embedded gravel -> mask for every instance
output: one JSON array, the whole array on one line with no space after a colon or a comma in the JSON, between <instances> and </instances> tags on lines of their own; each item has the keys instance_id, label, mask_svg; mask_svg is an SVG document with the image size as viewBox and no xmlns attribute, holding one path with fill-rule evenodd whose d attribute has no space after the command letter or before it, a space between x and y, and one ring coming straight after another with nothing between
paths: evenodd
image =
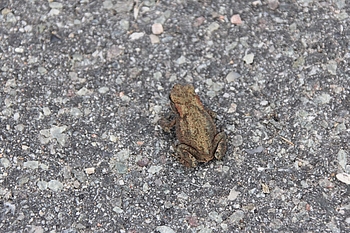
<instances>
[{"instance_id":1,"label":"embedded gravel","mask_svg":"<svg viewBox=\"0 0 350 233\"><path fill-rule=\"evenodd\" d=\"M85 232L117 232L124 233L147 232L196 232L205 233L230 232L350 232L350 67L350 4L345 0L260 0L242 1L220 0L112 0L96 1L86 0L48 1L36 0L32 1L1 1L0 6L0 218L0 232L60 232L64 233ZM168 94L175 83L193 83L204 105L217 113L216 123L228 136L228 150L222 161L214 160L193 169L185 168L172 155L177 142L174 132L165 133L157 122L170 112Z\"/></svg>"}]
</instances>

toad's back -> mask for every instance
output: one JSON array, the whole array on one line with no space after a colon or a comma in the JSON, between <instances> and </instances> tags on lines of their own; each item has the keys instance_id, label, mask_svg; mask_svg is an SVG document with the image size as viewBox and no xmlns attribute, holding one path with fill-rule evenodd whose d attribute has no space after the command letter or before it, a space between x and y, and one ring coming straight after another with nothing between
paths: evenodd
<instances>
[{"instance_id":1,"label":"toad's back","mask_svg":"<svg viewBox=\"0 0 350 233\"><path fill-rule=\"evenodd\" d=\"M212 142L216 134L216 128L212 118L204 108L196 106L190 105L188 106L181 106L182 114L177 117L176 122L176 132L178 140L182 143L190 146L196 150L202 156L210 156L212 149Z\"/></svg>"}]
</instances>

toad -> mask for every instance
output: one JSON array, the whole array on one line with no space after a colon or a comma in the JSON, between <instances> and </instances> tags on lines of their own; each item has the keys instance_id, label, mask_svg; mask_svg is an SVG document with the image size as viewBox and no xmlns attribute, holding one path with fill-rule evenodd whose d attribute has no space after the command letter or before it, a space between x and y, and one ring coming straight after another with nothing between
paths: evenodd
<instances>
[{"instance_id":1,"label":"toad","mask_svg":"<svg viewBox=\"0 0 350 233\"><path fill-rule=\"evenodd\" d=\"M214 158L221 159L226 152L227 146L227 138L225 132L217 132L216 126L213 119L213 114L210 110L205 109L198 95L196 94L192 85L185 85L175 84L169 96L172 110L175 115L175 119L169 122L161 121L160 124L166 132L175 125L176 135L180 143L175 147L175 156L179 158L180 162L187 167L196 167L199 162L208 162Z\"/></svg>"}]
</instances>

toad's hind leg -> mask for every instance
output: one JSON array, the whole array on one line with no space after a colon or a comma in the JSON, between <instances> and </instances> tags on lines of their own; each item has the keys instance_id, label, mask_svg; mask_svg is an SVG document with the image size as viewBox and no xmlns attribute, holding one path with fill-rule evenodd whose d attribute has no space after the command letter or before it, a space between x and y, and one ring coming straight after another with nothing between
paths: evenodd
<instances>
[{"instance_id":1,"label":"toad's hind leg","mask_svg":"<svg viewBox=\"0 0 350 233\"><path fill-rule=\"evenodd\" d=\"M180 144L176 147L176 151L175 157L177 157L184 166L189 167L197 167L198 163L197 159L196 158L193 154L195 154L197 153L195 149L185 144Z\"/></svg>"},{"instance_id":2,"label":"toad's hind leg","mask_svg":"<svg viewBox=\"0 0 350 233\"><path fill-rule=\"evenodd\" d=\"M215 158L220 160L225 154L227 149L227 137L225 133L223 132L219 132L221 133L216 134L213 141L214 149L215 147L214 156Z\"/></svg>"}]
</instances>

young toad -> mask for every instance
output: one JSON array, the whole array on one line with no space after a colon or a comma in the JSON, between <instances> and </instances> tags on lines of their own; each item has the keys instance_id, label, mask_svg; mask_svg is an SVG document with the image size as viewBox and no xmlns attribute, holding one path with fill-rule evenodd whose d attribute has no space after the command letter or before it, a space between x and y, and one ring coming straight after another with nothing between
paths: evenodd
<instances>
[{"instance_id":1,"label":"young toad","mask_svg":"<svg viewBox=\"0 0 350 233\"><path fill-rule=\"evenodd\" d=\"M169 122L161 121L160 124L165 130L169 131L169 129L175 125L177 139L181 142L176 147L175 152L181 163L188 167L196 167L199 162L208 162L214 158L221 159L224 155L227 148L226 144L227 138L224 132L217 133L216 127L214 123L213 118L210 114L204 107L200 100L199 96L196 94L192 85L185 85L175 84L170 93L171 108L175 114L175 119Z\"/></svg>"}]
</instances>

